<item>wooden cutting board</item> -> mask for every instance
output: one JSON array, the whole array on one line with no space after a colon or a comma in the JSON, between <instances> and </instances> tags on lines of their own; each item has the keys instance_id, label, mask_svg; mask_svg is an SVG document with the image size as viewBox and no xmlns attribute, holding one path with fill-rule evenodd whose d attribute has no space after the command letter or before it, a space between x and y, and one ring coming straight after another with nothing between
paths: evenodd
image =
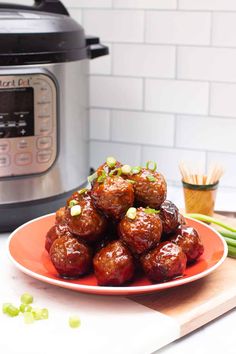
<instances>
[{"instance_id":1,"label":"wooden cutting board","mask_svg":"<svg viewBox=\"0 0 236 354\"><path fill-rule=\"evenodd\" d=\"M236 259L231 258L227 258L223 264L215 271L206 277L192 283L166 290L153 294L142 296L133 296L129 298L147 307L160 312L170 317L176 321L180 327L180 337L181 337L202 326L221 315L230 310L236 306ZM219 216L216 217L222 219L229 224L236 227L236 219Z\"/></svg>"}]
</instances>

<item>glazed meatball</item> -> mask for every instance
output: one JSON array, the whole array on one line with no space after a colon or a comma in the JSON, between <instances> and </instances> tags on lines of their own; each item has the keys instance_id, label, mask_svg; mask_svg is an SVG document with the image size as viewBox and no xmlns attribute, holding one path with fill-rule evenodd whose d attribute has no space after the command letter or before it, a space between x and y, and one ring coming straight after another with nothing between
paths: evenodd
<instances>
[{"instance_id":1,"label":"glazed meatball","mask_svg":"<svg viewBox=\"0 0 236 354\"><path fill-rule=\"evenodd\" d=\"M66 222L68 226L69 231L82 239L87 242L93 242L99 240L103 235L106 229L107 223L105 217L98 212L95 208L90 197L89 193L83 195L83 197L78 201L76 205L66 208L65 216ZM78 208L80 209L76 216L73 214L74 208Z\"/></svg>"},{"instance_id":2,"label":"glazed meatball","mask_svg":"<svg viewBox=\"0 0 236 354\"><path fill-rule=\"evenodd\" d=\"M63 236L63 237L56 239L53 243L50 250L50 257L52 262L60 276L67 278L75 278L86 274L90 271L92 263L92 254L90 248L86 245L74 237L67 236Z\"/></svg>"},{"instance_id":3,"label":"glazed meatball","mask_svg":"<svg viewBox=\"0 0 236 354\"><path fill-rule=\"evenodd\" d=\"M138 206L142 206L147 207L154 208L158 209L163 202L166 198L167 190L167 185L165 179L161 173L152 171L143 167L138 174L130 174L129 178L135 182L134 185L135 201Z\"/></svg>"},{"instance_id":4,"label":"glazed meatball","mask_svg":"<svg viewBox=\"0 0 236 354\"><path fill-rule=\"evenodd\" d=\"M178 227L175 234L170 240L182 248L183 252L186 254L188 263L194 262L195 261L202 255L204 251L204 247L201 241L197 231L192 227L186 226L187 225L183 225Z\"/></svg>"},{"instance_id":5,"label":"glazed meatball","mask_svg":"<svg viewBox=\"0 0 236 354\"><path fill-rule=\"evenodd\" d=\"M83 199L85 195L90 193L88 189L84 188L74 192L67 200L67 206L70 206L72 201L73 204L74 201L78 202L82 200L83 200Z\"/></svg>"},{"instance_id":6,"label":"glazed meatball","mask_svg":"<svg viewBox=\"0 0 236 354\"><path fill-rule=\"evenodd\" d=\"M93 259L94 271L99 285L116 286L122 285L127 282L131 280L134 274L134 262L131 254L127 248L123 245L121 241L113 241L99 251L98 252Z\"/></svg>"},{"instance_id":7,"label":"glazed meatball","mask_svg":"<svg viewBox=\"0 0 236 354\"><path fill-rule=\"evenodd\" d=\"M180 216L179 211L175 204L168 200L166 200L161 204L160 209L160 213L159 215L162 221L163 228L163 232L166 234L169 234L174 232L177 228L180 222Z\"/></svg>"},{"instance_id":8,"label":"glazed meatball","mask_svg":"<svg viewBox=\"0 0 236 354\"><path fill-rule=\"evenodd\" d=\"M109 220L107 228L105 233L102 238L95 243L93 248L96 254L100 249L104 247L109 243L115 240L118 240L119 238L117 227L117 223L110 220Z\"/></svg>"},{"instance_id":9,"label":"glazed meatball","mask_svg":"<svg viewBox=\"0 0 236 354\"><path fill-rule=\"evenodd\" d=\"M106 216L118 221L121 219L128 209L128 208L132 206L134 201L134 192L132 184L122 178L118 176L114 176L110 177L106 177L102 183L96 182L94 184L91 191L91 196L93 200L95 207L102 211Z\"/></svg>"},{"instance_id":10,"label":"glazed meatball","mask_svg":"<svg viewBox=\"0 0 236 354\"><path fill-rule=\"evenodd\" d=\"M168 241L161 243L155 248L145 255L141 257L141 261L144 271L149 279L154 283L161 282L172 279L176 277L184 274L186 267L187 259L185 254L180 247L173 243Z\"/></svg>"},{"instance_id":11,"label":"glazed meatball","mask_svg":"<svg viewBox=\"0 0 236 354\"><path fill-rule=\"evenodd\" d=\"M45 249L49 252L52 245L55 240L63 236L72 236L72 235L68 229L67 225L65 224L56 224L50 228L46 235L45 244Z\"/></svg>"},{"instance_id":12,"label":"glazed meatball","mask_svg":"<svg viewBox=\"0 0 236 354\"><path fill-rule=\"evenodd\" d=\"M62 207L56 211L56 219L55 223L57 224L61 224L65 223L65 207Z\"/></svg>"},{"instance_id":13,"label":"glazed meatball","mask_svg":"<svg viewBox=\"0 0 236 354\"><path fill-rule=\"evenodd\" d=\"M154 213L149 213L150 209L146 209L141 207L136 209L136 213L135 217L131 218L127 215L119 222L118 228L121 240L128 246L132 253L139 255L147 251L157 245L160 240L162 232L162 223L158 215Z\"/></svg>"}]
</instances>

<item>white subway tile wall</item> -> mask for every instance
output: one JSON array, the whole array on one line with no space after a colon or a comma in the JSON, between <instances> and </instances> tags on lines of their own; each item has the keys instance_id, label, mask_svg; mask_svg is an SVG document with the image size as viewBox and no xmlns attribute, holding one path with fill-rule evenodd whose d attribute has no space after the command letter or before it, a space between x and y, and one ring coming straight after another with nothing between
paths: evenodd
<instances>
[{"instance_id":1,"label":"white subway tile wall","mask_svg":"<svg viewBox=\"0 0 236 354\"><path fill-rule=\"evenodd\" d=\"M204 82L195 81L175 80L166 80L146 79L145 98L145 106L146 110L150 111L173 112L179 113L202 114L206 114L208 109L208 94L209 92L208 83Z\"/></svg>"},{"instance_id":2,"label":"white subway tile wall","mask_svg":"<svg viewBox=\"0 0 236 354\"><path fill-rule=\"evenodd\" d=\"M208 45L210 44L211 22L211 14L207 12L201 12L193 13L195 12L165 11L148 11L146 15L146 21L145 25L146 29L145 34L146 32L145 41L148 43L177 44L183 44Z\"/></svg>"},{"instance_id":3,"label":"white subway tile wall","mask_svg":"<svg viewBox=\"0 0 236 354\"><path fill-rule=\"evenodd\" d=\"M101 42L107 44L111 50L109 56L91 61L90 76L90 164L93 168L102 163L107 155L114 155L122 161L136 165L142 164L151 159L156 160L160 169L166 176L170 183L180 183L178 164L179 160L201 161L207 167L213 160L224 164L226 171L221 183L225 187L236 187L236 10L236 0L63 0L64 4L69 7L71 15L83 25L87 34L93 34L100 37ZM29 4L33 1L11 0L15 2Z\"/></svg>"}]
</instances>

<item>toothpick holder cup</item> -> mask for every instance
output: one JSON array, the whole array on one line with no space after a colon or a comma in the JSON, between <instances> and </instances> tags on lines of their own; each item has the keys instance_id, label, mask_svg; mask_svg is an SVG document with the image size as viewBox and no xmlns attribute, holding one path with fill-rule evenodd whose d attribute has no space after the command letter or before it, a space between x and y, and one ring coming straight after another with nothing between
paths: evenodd
<instances>
[{"instance_id":1,"label":"toothpick holder cup","mask_svg":"<svg viewBox=\"0 0 236 354\"><path fill-rule=\"evenodd\" d=\"M200 185L187 183L182 180L184 194L185 204L185 209L186 213L198 213L210 216L213 216L215 204L217 190L219 182L218 180L215 184Z\"/></svg>"}]
</instances>

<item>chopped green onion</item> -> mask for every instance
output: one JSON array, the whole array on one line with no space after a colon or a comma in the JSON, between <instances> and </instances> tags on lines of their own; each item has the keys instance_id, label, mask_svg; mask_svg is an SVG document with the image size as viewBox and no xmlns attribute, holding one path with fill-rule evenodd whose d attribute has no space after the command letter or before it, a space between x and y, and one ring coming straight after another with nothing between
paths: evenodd
<instances>
[{"instance_id":1,"label":"chopped green onion","mask_svg":"<svg viewBox=\"0 0 236 354\"><path fill-rule=\"evenodd\" d=\"M22 303L19 308L20 312L24 313L25 312L31 312L32 308L32 306L25 304Z\"/></svg>"},{"instance_id":2,"label":"chopped green onion","mask_svg":"<svg viewBox=\"0 0 236 354\"><path fill-rule=\"evenodd\" d=\"M49 315L48 309L47 308L43 308L42 310L41 308L41 319L48 319Z\"/></svg>"},{"instance_id":3,"label":"chopped green onion","mask_svg":"<svg viewBox=\"0 0 236 354\"><path fill-rule=\"evenodd\" d=\"M111 168L115 167L117 160L113 157L107 157L106 162L109 168Z\"/></svg>"},{"instance_id":4,"label":"chopped green onion","mask_svg":"<svg viewBox=\"0 0 236 354\"><path fill-rule=\"evenodd\" d=\"M5 314L9 313L8 312L8 308L13 305L10 303L3 303L2 308L2 312Z\"/></svg>"},{"instance_id":5,"label":"chopped green onion","mask_svg":"<svg viewBox=\"0 0 236 354\"><path fill-rule=\"evenodd\" d=\"M97 179L98 175L97 176L97 172L94 172L92 175L88 176L88 178L87 179L89 183L93 183L93 181Z\"/></svg>"},{"instance_id":6,"label":"chopped green onion","mask_svg":"<svg viewBox=\"0 0 236 354\"><path fill-rule=\"evenodd\" d=\"M81 321L79 317L77 316L70 316L69 319L69 326L72 328L76 328L80 327L81 323Z\"/></svg>"},{"instance_id":7,"label":"chopped green onion","mask_svg":"<svg viewBox=\"0 0 236 354\"><path fill-rule=\"evenodd\" d=\"M144 212L147 214L156 214L160 213L160 210L158 210L150 208L145 208Z\"/></svg>"},{"instance_id":8,"label":"chopped green onion","mask_svg":"<svg viewBox=\"0 0 236 354\"><path fill-rule=\"evenodd\" d=\"M24 312L24 323L27 324L31 324L35 321L34 316L32 312Z\"/></svg>"},{"instance_id":9,"label":"chopped green onion","mask_svg":"<svg viewBox=\"0 0 236 354\"><path fill-rule=\"evenodd\" d=\"M133 167L131 170L132 175L133 174L137 174L140 173L141 169L141 167L139 166L135 166L137 167Z\"/></svg>"},{"instance_id":10,"label":"chopped green onion","mask_svg":"<svg viewBox=\"0 0 236 354\"><path fill-rule=\"evenodd\" d=\"M106 173L103 169L101 172L101 173L97 179L98 184L99 183L103 183L106 178Z\"/></svg>"},{"instance_id":11,"label":"chopped green onion","mask_svg":"<svg viewBox=\"0 0 236 354\"><path fill-rule=\"evenodd\" d=\"M35 320L40 320L41 318L41 309L39 308L33 308L31 312Z\"/></svg>"},{"instance_id":12,"label":"chopped green onion","mask_svg":"<svg viewBox=\"0 0 236 354\"><path fill-rule=\"evenodd\" d=\"M121 170L122 174L123 174L127 175L131 173L131 166L126 164L127 165L123 165L121 168Z\"/></svg>"},{"instance_id":13,"label":"chopped green onion","mask_svg":"<svg viewBox=\"0 0 236 354\"><path fill-rule=\"evenodd\" d=\"M156 162L152 161L147 161L146 166L146 168L154 172L156 170L157 166ZM151 164L151 168L150 166Z\"/></svg>"},{"instance_id":14,"label":"chopped green onion","mask_svg":"<svg viewBox=\"0 0 236 354\"><path fill-rule=\"evenodd\" d=\"M22 301L20 302L27 305L32 303L33 301L33 297L32 295L28 293L24 293L23 295L22 293L20 300Z\"/></svg>"},{"instance_id":15,"label":"chopped green onion","mask_svg":"<svg viewBox=\"0 0 236 354\"><path fill-rule=\"evenodd\" d=\"M110 178L111 177L115 174L118 176L120 176L122 172L121 169L122 168L116 168L112 170L109 174Z\"/></svg>"},{"instance_id":16,"label":"chopped green onion","mask_svg":"<svg viewBox=\"0 0 236 354\"><path fill-rule=\"evenodd\" d=\"M74 199L72 200L70 200L69 205L70 208L78 204L78 201Z\"/></svg>"},{"instance_id":17,"label":"chopped green onion","mask_svg":"<svg viewBox=\"0 0 236 354\"><path fill-rule=\"evenodd\" d=\"M126 213L126 216L130 219L134 220L136 217L137 212L136 208L132 207L131 208L130 207Z\"/></svg>"},{"instance_id":18,"label":"chopped green onion","mask_svg":"<svg viewBox=\"0 0 236 354\"><path fill-rule=\"evenodd\" d=\"M147 175L146 178L151 182L156 182L156 178L152 175Z\"/></svg>"},{"instance_id":19,"label":"chopped green onion","mask_svg":"<svg viewBox=\"0 0 236 354\"><path fill-rule=\"evenodd\" d=\"M77 216L81 214L82 210L80 205L75 205L71 207L70 212L71 216Z\"/></svg>"},{"instance_id":20,"label":"chopped green onion","mask_svg":"<svg viewBox=\"0 0 236 354\"><path fill-rule=\"evenodd\" d=\"M19 310L18 308L11 304L6 305L5 303L4 309L4 313L11 317L14 317L19 315Z\"/></svg>"},{"instance_id":21,"label":"chopped green onion","mask_svg":"<svg viewBox=\"0 0 236 354\"><path fill-rule=\"evenodd\" d=\"M83 194L87 193L88 189L86 188L82 188L84 189L80 189L78 192L78 194Z\"/></svg>"},{"instance_id":22,"label":"chopped green onion","mask_svg":"<svg viewBox=\"0 0 236 354\"><path fill-rule=\"evenodd\" d=\"M132 180L128 179L126 179L126 181L132 184L135 184L136 182Z\"/></svg>"}]
</instances>

